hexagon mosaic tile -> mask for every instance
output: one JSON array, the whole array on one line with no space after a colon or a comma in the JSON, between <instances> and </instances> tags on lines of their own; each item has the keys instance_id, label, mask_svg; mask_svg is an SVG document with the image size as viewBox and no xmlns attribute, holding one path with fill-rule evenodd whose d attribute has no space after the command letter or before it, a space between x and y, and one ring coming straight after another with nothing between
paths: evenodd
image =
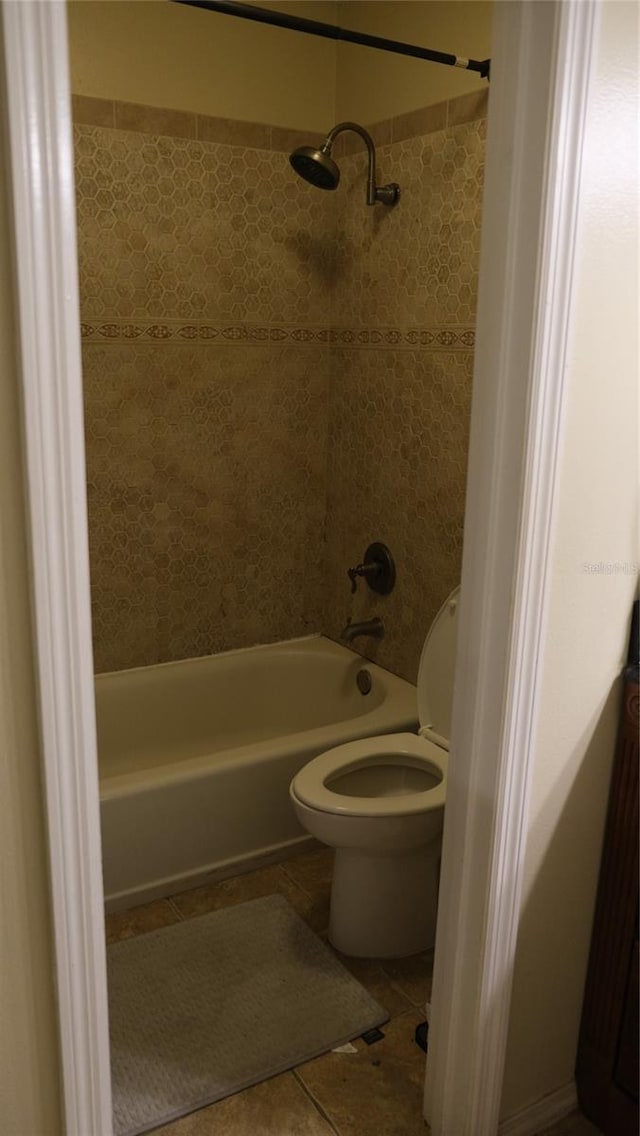
<instances>
[{"instance_id":1,"label":"hexagon mosaic tile","mask_svg":"<svg viewBox=\"0 0 640 1136\"><path fill-rule=\"evenodd\" d=\"M475 321L486 122L482 120L378 148L379 180L396 180L400 185L400 203L391 210L363 208L363 187L366 174L366 154L350 155L342 159L343 210L339 213L334 314L349 326L365 325L473 327Z\"/></svg>"},{"instance_id":2,"label":"hexagon mosaic tile","mask_svg":"<svg viewBox=\"0 0 640 1136\"><path fill-rule=\"evenodd\" d=\"M403 197L395 210L367 209L364 200L365 159L359 152L340 157L342 180L337 194L321 194L293 176L284 152L84 125L75 127L95 668L120 669L320 631L336 636L348 617L384 616L388 634L373 652L383 664L413 680L428 623L459 575L474 334L485 122L473 121L378 148L379 180L398 180ZM384 539L396 557L399 583L391 597L376 597L364 586L352 600L346 573L372 539Z\"/></svg>"},{"instance_id":3,"label":"hexagon mosaic tile","mask_svg":"<svg viewBox=\"0 0 640 1136\"><path fill-rule=\"evenodd\" d=\"M325 628L335 638L347 621L381 616L386 626L383 641L356 640L353 647L414 682L420 653L430 623L448 593L458 581L461 557L472 366L471 354L441 354L412 351L336 353L331 410L327 507L327 551ZM396 586L390 596L379 596L362 582L352 597L345 568L360 562L370 541L379 539L389 546L397 566Z\"/></svg>"},{"instance_id":4,"label":"hexagon mosaic tile","mask_svg":"<svg viewBox=\"0 0 640 1136\"><path fill-rule=\"evenodd\" d=\"M137 320L152 317L263 322L282 320L316 323L328 322L334 259L334 201L310 196L305 185L292 175L282 153L88 126L75 126L75 138L79 257L82 318L123 318Z\"/></svg>"},{"instance_id":5,"label":"hexagon mosaic tile","mask_svg":"<svg viewBox=\"0 0 640 1136\"><path fill-rule=\"evenodd\" d=\"M323 530L328 412L328 359L298 348L225 347L210 351L188 346L133 345L86 348L84 356L90 543L96 669L103 671L197 655L316 631L321 621L320 551Z\"/></svg>"}]
</instances>

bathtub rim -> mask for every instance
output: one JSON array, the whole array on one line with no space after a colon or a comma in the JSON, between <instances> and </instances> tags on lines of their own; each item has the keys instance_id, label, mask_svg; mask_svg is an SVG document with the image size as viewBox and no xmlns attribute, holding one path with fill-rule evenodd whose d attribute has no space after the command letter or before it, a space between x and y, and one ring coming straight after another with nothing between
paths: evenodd
<instances>
[{"instance_id":1,"label":"bathtub rim","mask_svg":"<svg viewBox=\"0 0 640 1136\"><path fill-rule=\"evenodd\" d=\"M411 685L415 685L408 680L385 667L375 660L362 655L349 646L321 632L314 632L307 635L265 643L252 644L247 646L232 648L208 654L191 656L131 667L105 671L95 671L94 681L122 675L130 675L152 669L160 669L164 670L178 666L198 663L204 660L229 658L233 656L288 648L320 641L339 652L347 652L354 658L360 658L364 667L369 665L377 667L394 678Z\"/></svg>"},{"instance_id":2,"label":"bathtub rim","mask_svg":"<svg viewBox=\"0 0 640 1136\"><path fill-rule=\"evenodd\" d=\"M220 770L254 762L277 746L280 753L290 754L297 750L323 752L343 743L365 737L405 731L417 731L418 717L416 689L413 684L369 659L362 659L364 664L386 685L391 699L398 702L398 712L390 721L389 704L386 697L381 704L358 715L288 733L278 734L246 744L175 760L134 770L109 774L99 771L100 800L106 800L143 792L151 787L161 787L179 781L197 779L213 766ZM195 664L210 660L215 662L233 656L253 654L257 651L284 653L291 648L321 643L322 652L348 663L363 658L356 652L319 633L313 635L237 649L215 655L199 656L120 671L104 672L95 676L95 681Z\"/></svg>"}]
</instances>

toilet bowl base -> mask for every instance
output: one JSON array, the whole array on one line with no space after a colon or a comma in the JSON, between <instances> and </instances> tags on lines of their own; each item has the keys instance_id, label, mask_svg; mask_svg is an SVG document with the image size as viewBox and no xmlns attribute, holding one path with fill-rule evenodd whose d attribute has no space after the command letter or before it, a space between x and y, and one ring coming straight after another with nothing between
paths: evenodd
<instances>
[{"instance_id":1,"label":"toilet bowl base","mask_svg":"<svg viewBox=\"0 0 640 1136\"><path fill-rule=\"evenodd\" d=\"M396 855L381 854L370 850L336 849L331 898L329 940L335 948L344 954L357 957L379 958L404 957L433 947L435 936L440 850L440 840L427 846Z\"/></svg>"}]
</instances>

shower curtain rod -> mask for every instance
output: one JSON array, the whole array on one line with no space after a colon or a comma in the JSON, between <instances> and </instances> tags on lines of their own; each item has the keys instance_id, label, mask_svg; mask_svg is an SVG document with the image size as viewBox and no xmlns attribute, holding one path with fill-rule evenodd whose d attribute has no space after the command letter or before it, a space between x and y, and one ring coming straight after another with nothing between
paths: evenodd
<instances>
[{"instance_id":1,"label":"shower curtain rod","mask_svg":"<svg viewBox=\"0 0 640 1136\"><path fill-rule=\"evenodd\" d=\"M490 59L478 61L409 44L342 28L338 26L301 17L296 17L234 0L172 0L174 2L255 21L326 38L356 44L477 72L484 78L490 78Z\"/></svg>"}]
</instances>

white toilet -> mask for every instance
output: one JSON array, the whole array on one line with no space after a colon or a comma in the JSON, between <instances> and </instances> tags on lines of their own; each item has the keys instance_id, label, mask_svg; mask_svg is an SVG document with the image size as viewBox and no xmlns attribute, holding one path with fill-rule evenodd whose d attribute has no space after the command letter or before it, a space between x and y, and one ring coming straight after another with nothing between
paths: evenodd
<instances>
[{"instance_id":1,"label":"white toilet","mask_svg":"<svg viewBox=\"0 0 640 1136\"><path fill-rule=\"evenodd\" d=\"M441 839L443 825L456 646L459 587L455 589L441 607L425 639L418 675L417 699L420 727L417 734L405 733L368 737L327 750L303 767L290 784L290 795L299 821L311 835L336 849L332 888L329 938L335 948L348 955L364 957L403 957L431 947L434 943Z\"/></svg>"}]
</instances>

